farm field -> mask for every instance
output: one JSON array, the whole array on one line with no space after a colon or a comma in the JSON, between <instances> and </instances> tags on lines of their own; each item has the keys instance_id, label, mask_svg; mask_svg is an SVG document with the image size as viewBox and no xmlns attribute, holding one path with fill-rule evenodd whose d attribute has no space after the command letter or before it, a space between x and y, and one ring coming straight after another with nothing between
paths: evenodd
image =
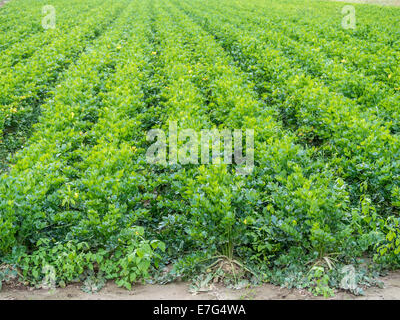
<instances>
[{"instance_id":1,"label":"farm field","mask_svg":"<svg viewBox=\"0 0 400 320\"><path fill-rule=\"evenodd\" d=\"M130 290L143 281L158 285L189 280L192 291L199 292L213 284L239 290L254 285L278 285L326 298L345 295L359 296L380 285L379 277L400 267L400 7L352 4L357 22L352 29L344 26L343 3L330 1L221 0L12 0L0 8L0 284L61 288L79 282L86 293L98 292L109 281ZM51 5L54 11L54 26L46 29L42 22Z\"/></svg>"}]
</instances>

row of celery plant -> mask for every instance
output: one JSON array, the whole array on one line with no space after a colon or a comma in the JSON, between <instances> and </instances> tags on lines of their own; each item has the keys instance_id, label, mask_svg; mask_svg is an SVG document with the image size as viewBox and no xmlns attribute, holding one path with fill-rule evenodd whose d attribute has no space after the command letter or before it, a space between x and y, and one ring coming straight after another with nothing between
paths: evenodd
<instances>
[{"instance_id":1,"label":"row of celery plant","mask_svg":"<svg viewBox=\"0 0 400 320\"><path fill-rule=\"evenodd\" d=\"M2 161L6 160L10 153L18 149L24 142L30 130L31 125L35 122L40 112L40 106L45 100L50 98L52 90L62 78L64 72L84 51L87 46L110 26L117 15L124 7L125 1L119 1L111 7L106 4L97 8L94 12L87 12L81 17L85 23L75 26L52 43L44 47L25 61L17 64L7 72L0 75L0 151L2 155Z\"/></svg>"},{"instance_id":2,"label":"row of celery plant","mask_svg":"<svg viewBox=\"0 0 400 320\"><path fill-rule=\"evenodd\" d=\"M134 154L132 144L137 136L141 140L140 123L142 102L141 81L145 75L142 69L146 63L146 40L142 35L146 27L146 17L139 1L133 1L117 20L111 29L96 41L88 52L82 55L75 67L70 70L56 91L53 99L44 106L43 115L27 148L20 152L10 174L2 175L1 188L6 197L1 203L2 217L8 217L2 225L2 251L5 255L13 247L14 255L19 254L19 264L23 269L25 277L34 283L42 279L41 269L46 263L55 267L58 283L67 282L84 275L88 268L104 274L107 279L116 279L118 284L129 288L131 283L142 277L146 277L151 263L158 259L154 249L164 247L159 241L148 241L144 239L144 229L134 225L134 215L128 215L125 204L118 204L118 198L126 195L120 187L121 177L125 169L130 183L134 181L134 168L127 167Z\"/></svg>"},{"instance_id":3,"label":"row of celery plant","mask_svg":"<svg viewBox=\"0 0 400 320\"><path fill-rule=\"evenodd\" d=\"M374 50L389 53L394 53L399 51L400 47L400 43L398 39L398 30L396 27L399 22L399 8L390 6L382 7L353 4L355 9L356 29L347 29L343 28L342 21L345 15L341 11L344 5L336 3L327 3L323 1L285 1L281 2L269 1L252 1L238 2L240 1L221 2L221 5L240 7L244 14L249 11L261 13L266 17L279 11L281 16L281 21L289 22L296 22L300 29L307 27L306 32L316 36L321 39L326 39L330 41L341 41L344 45L350 41L360 47L365 48L368 53L374 53ZM381 57L384 59L390 59L390 57Z\"/></svg>"},{"instance_id":4,"label":"row of celery plant","mask_svg":"<svg viewBox=\"0 0 400 320\"><path fill-rule=\"evenodd\" d=\"M7 48L11 45L24 39L25 38L42 30L41 25L41 20L32 19L32 16L37 16L42 15L42 7L49 3L44 0L40 0L32 2L18 0L9 3L3 6L0 11L0 52ZM55 2L58 3L58 0Z\"/></svg>"},{"instance_id":5,"label":"row of celery plant","mask_svg":"<svg viewBox=\"0 0 400 320\"><path fill-rule=\"evenodd\" d=\"M343 94L347 97L356 99L361 106L370 107L369 112L375 113L387 121L390 128L393 132L397 132L400 128L398 120L398 106L400 102L400 89L399 85L400 75L400 70L397 62L400 57L398 52L380 51L360 57L364 48L358 48L357 43L350 42L350 49L335 41L326 43L322 46L320 42L321 38L307 30L303 30L301 22L297 23L295 28L292 22L282 21L282 9L274 14L269 9L269 21L265 21L265 16L258 13L244 14L241 7L231 12L225 7L224 12L229 12L229 17L237 17L238 12L241 12L240 18L235 19L235 24L242 22L244 17L250 20L253 28L255 26L265 34L264 39L281 48L283 52L300 65L305 71L313 76L323 79L324 83L334 90ZM351 63L352 58L356 61L368 61L368 63L359 63L355 65ZM305 38L312 39L305 44ZM218 2L218 6L224 5Z\"/></svg>"},{"instance_id":6,"label":"row of celery plant","mask_svg":"<svg viewBox=\"0 0 400 320\"><path fill-rule=\"evenodd\" d=\"M176 81L175 86L169 85L166 91L170 98L165 103L170 120L178 119L181 128L208 129L253 128L256 133L255 152L256 162L254 173L246 178L235 176L235 167L220 165L184 167L169 178L164 178L162 182L173 187L166 194L181 195L182 199L179 205L160 190L155 190L157 195L161 194L168 198L154 201L154 206L169 214L162 218L161 228L170 235L165 241L179 234L187 237L188 244L180 246L193 255L193 245L199 254L209 256L221 252L228 256L239 255L243 258L260 255L263 264L268 255L284 255L290 250L305 250L303 258L309 254L318 259L335 248L348 245L345 240L350 232L348 211L348 194L342 181L335 178L332 172L324 171L322 163L310 157L313 153L294 143L295 137L284 131L274 120L274 110L266 109L257 99L251 85L239 69L232 67L232 62L213 39L171 5L156 0L156 20L163 50L162 57L165 61L165 72ZM292 205L287 205L290 198Z\"/></svg>"},{"instance_id":7,"label":"row of celery plant","mask_svg":"<svg viewBox=\"0 0 400 320\"><path fill-rule=\"evenodd\" d=\"M284 29L284 24L277 24L265 22L263 18L257 18L246 16L245 14L238 17L237 12L231 12L226 8L223 15L226 21L247 30L257 30L257 36L260 41L265 41L273 47L281 51L283 56L288 56L293 65L293 69L301 67L307 75L320 79L332 90L340 93L347 97L355 100L362 111L367 109L367 113L371 113L375 116L383 119L390 130L396 133L400 130L400 124L398 120L399 111L397 106L400 100L400 94L396 89L396 73L389 73L385 78L390 80L392 85L386 84L376 80L376 76L367 76L360 71L354 72L347 72L344 61L332 60L323 53L317 48L311 46L291 39L284 35L288 32ZM222 12L216 7L213 12ZM248 18L250 22L243 18Z\"/></svg>"},{"instance_id":8,"label":"row of celery plant","mask_svg":"<svg viewBox=\"0 0 400 320\"><path fill-rule=\"evenodd\" d=\"M23 62L32 56L35 52L39 52L44 47L57 40L70 31L70 29L78 25L85 23L88 16L88 11L92 11L92 14L96 12L95 8L102 4L102 2L93 0L89 2L76 1L78 3L64 2L57 5L58 13L56 11L56 24L54 29L49 29L45 30L41 25L41 15L37 16L30 16L30 19L36 20L40 23L39 32L30 34L29 36L22 39L18 39L17 35L9 34L7 32L6 36L8 47L4 49L0 52L0 69L4 69L1 73L9 72L9 68L12 68L15 64ZM15 23L19 25L24 23L17 18L16 19ZM67 7L72 4L71 8Z\"/></svg>"},{"instance_id":9,"label":"row of celery plant","mask_svg":"<svg viewBox=\"0 0 400 320\"><path fill-rule=\"evenodd\" d=\"M269 103L274 102L275 107L286 113L285 122L289 123L297 130L298 140L318 145L319 154L325 154L332 168L349 183L352 200L358 202L359 198L363 202L371 198L373 204L380 213L395 214L400 204L399 182L398 178L399 164L397 160L399 152L399 144L396 136L391 135L389 131L379 121L371 119L369 114L367 119L354 114L353 110L344 103L343 98L318 85L315 80L291 72L290 65L280 53L257 41L254 35L245 34L231 24L224 24L203 9L199 10L181 2L179 5L184 7L191 16L198 21L218 39L241 67L248 72L253 79L257 79L258 90L265 101ZM380 231L386 231L384 218L379 218L375 224L379 224ZM376 232L368 228L368 232Z\"/></svg>"},{"instance_id":10,"label":"row of celery plant","mask_svg":"<svg viewBox=\"0 0 400 320\"><path fill-rule=\"evenodd\" d=\"M278 51L259 39L259 30L245 31L229 23L224 23L216 12L211 23L210 13L181 2L185 9L207 29L214 34L240 65L252 75L253 79L257 79L263 99L269 102L273 102L281 111L287 124L296 129L300 140L316 145L332 157L332 165L337 168L339 174L346 178L349 183L354 188L352 194L358 194L360 184L367 184L374 201L383 211L394 212L398 204L398 177L399 165L396 159L399 152L398 136L391 134L385 124L379 119L368 113L361 113L354 102L342 96L330 91L318 79L314 79L304 74L300 68L294 70L292 62Z\"/></svg>"}]
</instances>

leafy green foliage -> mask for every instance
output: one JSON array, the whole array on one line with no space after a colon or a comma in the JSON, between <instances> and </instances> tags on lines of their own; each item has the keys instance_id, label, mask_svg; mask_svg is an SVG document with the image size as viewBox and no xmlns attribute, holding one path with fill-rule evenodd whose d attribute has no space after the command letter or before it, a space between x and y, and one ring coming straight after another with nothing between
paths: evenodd
<instances>
[{"instance_id":1,"label":"leafy green foliage","mask_svg":"<svg viewBox=\"0 0 400 320\"><path fill-rule=\"evenodd\" d=\"M108 279L130 289L135 282L151 278L164 283L179 278L196 280L196 291L220 278L236 286L267 281L290 287L308 288L315 294L329 297L341 284L341 268L364 256L375 257L375 263L393 268L399 264L400 150L398 112L399 56L395 32L374 22L382 13L361 7L365 15L356 31L342 31L336 3L312 2L322 15L311 10L301 1L265 2L260 0L240 2L227 0L197 0L117 1L111 7L108 1L91 0L77 3L60 16L58 29L43 32L36 24L24 25L25 15L13 15L8 7L0 15L9 17L0 26L11 36L9 42L0 36L0 105L1 161L7 169L0 176L0 258L15 263L25 281L38 286L48 281L50 269L56 285L62 286L74 281L83 281L83 291L98 292ZM146 162L146 132L151 129L167 130L170 120L177 121L179 129L255 129L255 168L249 176L240 176L233 165L151 165ZM353 293L361 293L361 287L373 283L368 273L357 267ZM19 12L31 12L38 16L39 3L31 7L22 6ZM389 16L396 16L397 9L381 9ZM173 265L166 274L158 268ZM18 28L10 28L11 23L19 21ZM65 0L57 0L57 5L66 6Z\"/></svg>"},{"instance_id":2,"label":"leafy green foliage","mask_svg":"<svg viewBox=\"0 0 400 320\"><path fill-rule=\"evenodd\" d=\"M86 242L81 242L71 241L64 243L52 243L47 239L40 240L36 245L37 248L33 254L21 254L18 258L17 262L21 269L24 278L33 284L40 284L46 276L46 266L50 266L53 268L55 284L63 286L68 283L85 279L85 287L89 287L89 281L93 282L93 276L99 275L108 280L116 280L117 285L131 289L131 285L140 279L145 279L149 277L149 269L152 262L157 264L160 258L159 254L156 253L156 249L165 250L165 245L158 240L150 241L144 239L144 229L139 227L124 231L112 246L111 250L106 248L98 249L95 253ZM84 274L88 271L92 271L91 277Z\"/></svg>"}]
</instances>

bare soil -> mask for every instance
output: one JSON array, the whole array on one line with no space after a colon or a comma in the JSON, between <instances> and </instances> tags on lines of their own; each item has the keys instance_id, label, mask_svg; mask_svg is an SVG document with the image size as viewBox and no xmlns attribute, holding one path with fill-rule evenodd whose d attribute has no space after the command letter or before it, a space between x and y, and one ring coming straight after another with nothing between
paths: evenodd
<instances>
[{"instance_id":1,"label":"bare soil","mask_svg":"<svg viewBox=\"0 0 400 320\"><path fill-rule=\"evenodd\" d=\"M72 284L64 288L58 288L53 290L37 289L22 287L7 287L6 285L0 293L0 300L242 300L304 300L325 299L322 297L315 297L307 291L291 290L268 284L257 287L238 290L230 289L217 285L213 287L209 291L196 294L192 294L189 289L190 285L184 282L177 282L165 285L135 285L131 291L118 287L110 281L100 292L91 294L83 292L80 284ZM341 291L337 292L333 300L400 300L400 272L394 272L381 279L384 283L384 288L369 288L365 290L365 295L361 296L355 296L349 293Z\"/></svg>"}]
</instances>

